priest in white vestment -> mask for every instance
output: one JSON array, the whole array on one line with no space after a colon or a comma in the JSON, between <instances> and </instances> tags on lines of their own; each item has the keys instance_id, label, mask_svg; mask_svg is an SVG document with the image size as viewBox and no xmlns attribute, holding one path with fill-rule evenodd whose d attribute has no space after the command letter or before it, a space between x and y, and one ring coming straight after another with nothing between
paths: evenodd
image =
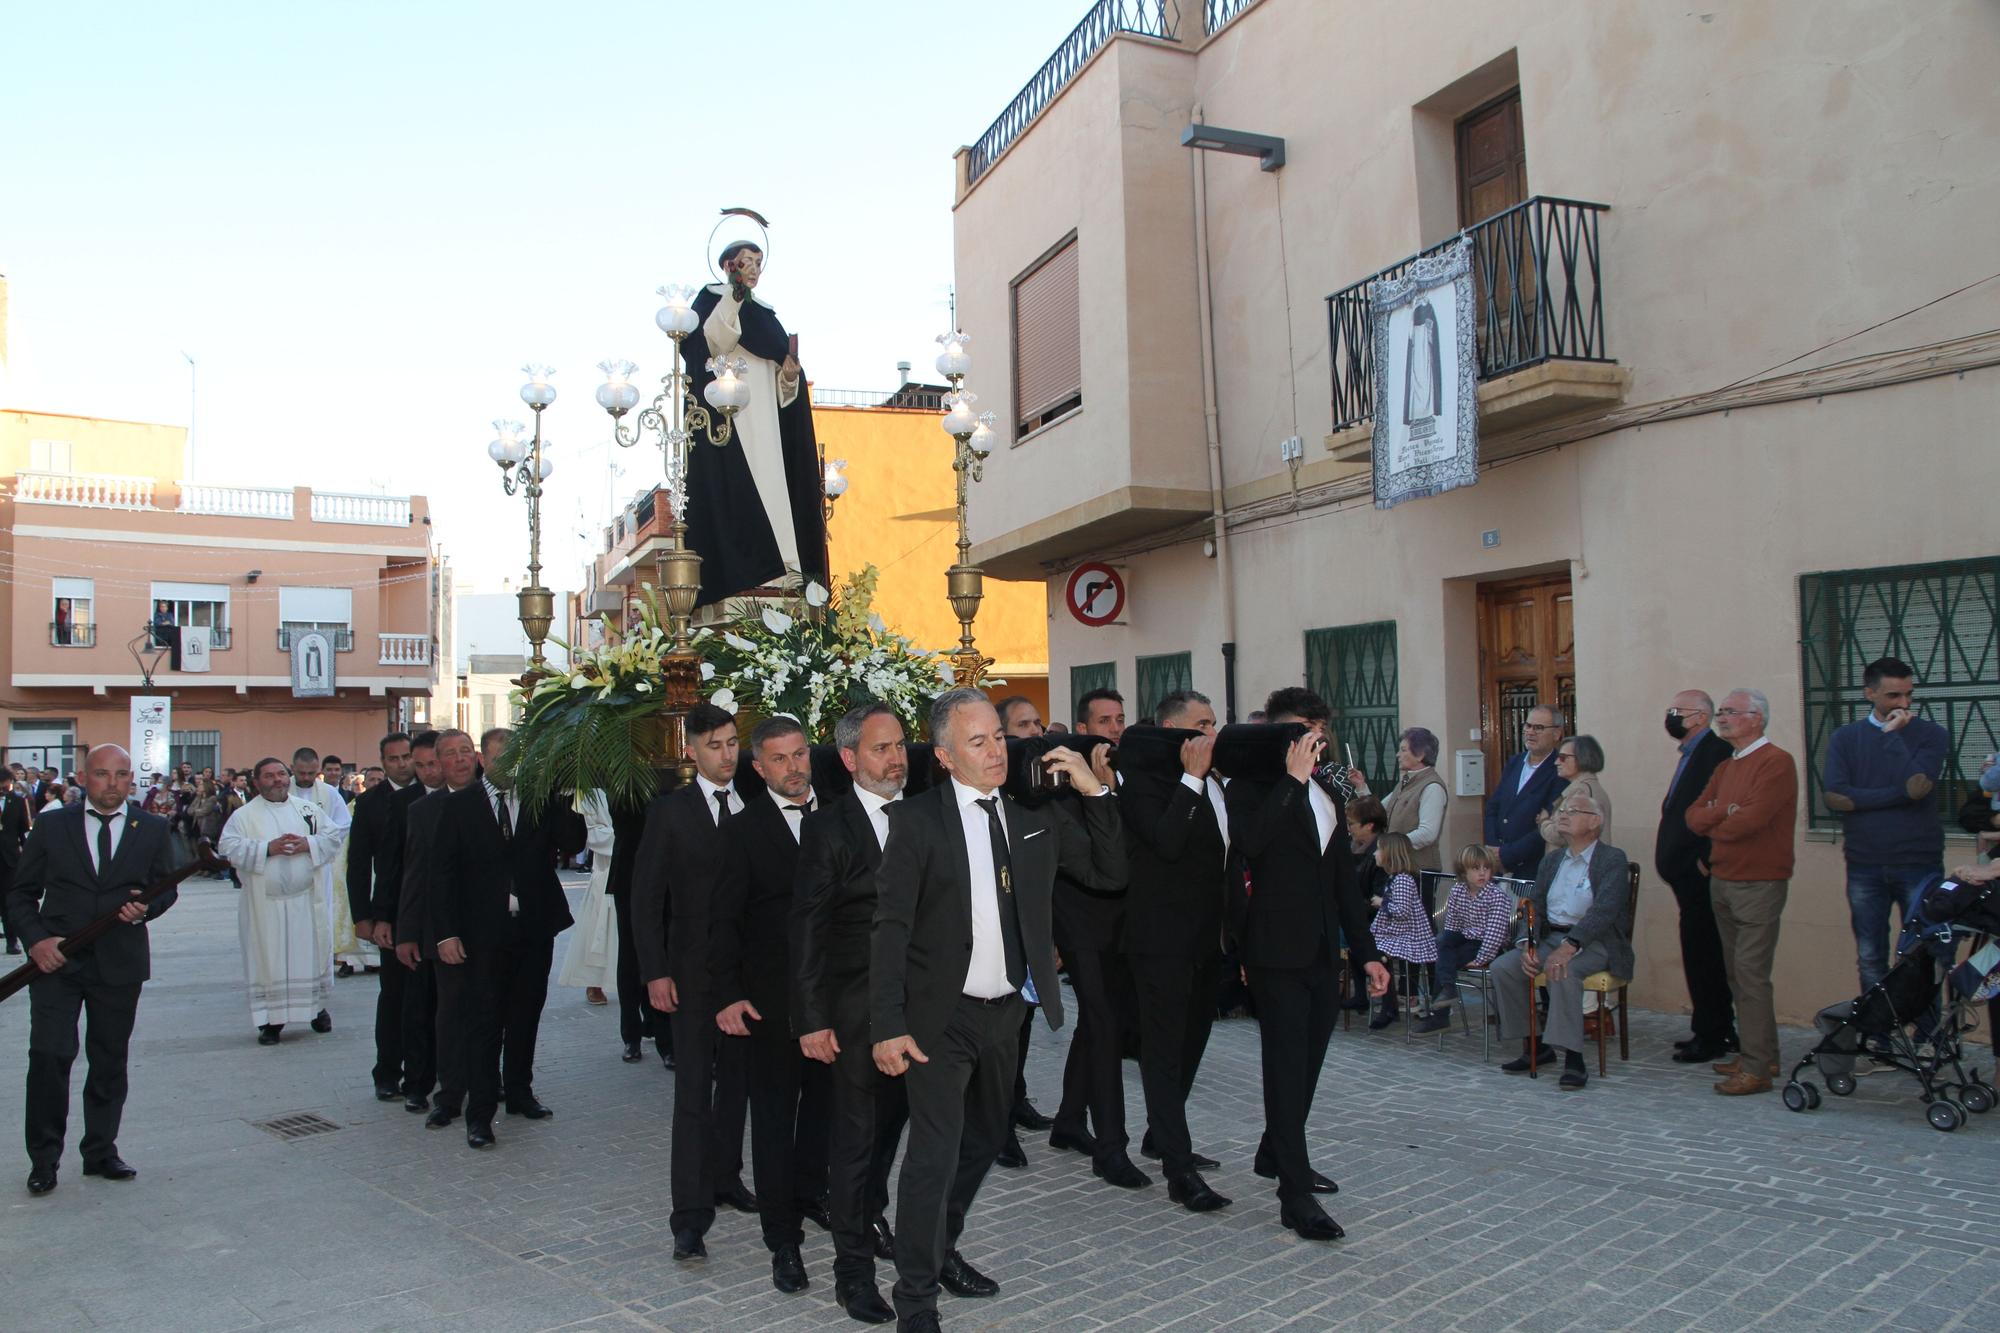
<instances>
[{"instance_id":1,"label":"priest in white vestment","mask_svg":"<svg viewBox=\"0 0 2000 1333\"><path fill-rule=\"evenodd\" d=\"M576 808L586 823L586 846L592 857L590 879L575 910L575 928L568 933L568 943L557 977L557 985L585 988L591 1004L608 1004L607 992L616 992L618 945L615 904L607 890L616 834L606 798L602 790L593 790L576 799Z\"/></svg>"},{"instance_id":2,"label":"priest in white vestment","mask_svg":"<svg viewBox=\"0 0 2000 1333\"><path fill-rule=\"evenodd\" d=\"M320 756L309 746L296 750L292 760L293 796L312 802L322 813L321 829L336 837L334 856L317 871L314 894L328 915L331 946L335 962L350 971L379 965L379 950L370 942L359 940L352 921L351 909L345 889L345 843L351 823L351 809L335 787L324 780Z\"/></svg>"},{"instance_id":3,"label":"priest in white vestment","mask_svg":"<svg viewBox=\"0 0 2000 1333\"><path fill-rule=\"evenodd\" d=\"M258 795L229 816L220 834L218 850L231 862L243 884L239 907L239 929L253 1021L259 1028L259 1044L276 1044L285 1023L308 1022L320 1033L332 1029L328 1008L332 992L332 917L316 888L321 870L334 862L346 832L331 830L324 809L293 792L291 774L281 759L261 760L252 773Z\"/></svg>"}]
</instances>

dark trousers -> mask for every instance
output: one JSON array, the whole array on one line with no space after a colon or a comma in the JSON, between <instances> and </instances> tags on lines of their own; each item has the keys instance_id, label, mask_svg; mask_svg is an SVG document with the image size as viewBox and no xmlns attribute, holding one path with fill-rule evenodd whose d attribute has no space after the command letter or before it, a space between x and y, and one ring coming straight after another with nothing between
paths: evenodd
<instances>
[{"instance_id":1,"label":"dark trousers","mask_svg":"<svg viewBox=\"0 0 2000 1333\"><path fill-rule=\"evenodd\" d=\"M747 1105L748 1042L725 1037L715 1025L716 1002L682 992L677 1010L670 1016L676 1054L675 1089L671 1143L671 1229L705 1234L715 1217L714 1196L718 1181L740 1174L742 1141Z\"/></svg>"},{"instance_id":2,"label":"dark trousers","mask_svg":"<svg viewBox=\"0 0 2000 1333\"><path fill-rule=\"evenodd\" d=\"M455 1111L462 1109L466 1099L468 1032L472 1010L475 1006L468 963L452 964L437 961L432 964L435 987L433 1035L438 1088L433 1105Z\"/></svg>"},{"instance_id":3,"label":"dark trousers","mask_svg":"<svg viewBox=\"0 0 2000 1333\"><path fill-rule=\"evenodd\" d=\"M1121 997L1132 985L1124 955L1110 950L1086 949L1064 954L1077 1004L1078 1015L1065 1066L1064 1096L1055 1127L1067 1133L1082 1134L1087 1107L1096 1146L1095 1159L1101 1163L1125 1157L1129 1141L1125 1126L1125 1103L1121 1061L1123 1034Z\"/></svg>"},{"instance_id":4,"label":"dark trousers","mask_svg":"<svg viewBox=\"0 0 2000 1333\"><path fill-rule=\"evenodd\" d=\"M385 957L382 966L383 976L394 970L402 970L402 1088L406 1096L427 1096L438 1083L437 1010L437 963L420 959L415 969L405 969L392 957Z\"/></svg>"},{"instance_id":5,"label":"dark trousers","mask_svg":"<svg viewBox=\"0 0 2000 1333\"><path fill-rule=\"evenodd\" d=\"M498 1106L503 1087L508 1104L522 1103L532 1098L533 1058L553 960L553 938L531 936L511 922L505 941L469 952L466 964L473 996L465 1042L467 1121L490 1121Z\"/></svg>"},{"instance_id":6,"label":"dark trousers","mask_svg":"<svg viewBox=\"0 0 2000 1333\"><path fill-rule=\"evenodd\" d=\"M1457 974L1477 957L1484 944L1479 938L1465 935L1455 930L1444 930L1439 933L1436 941L1438 957L1434 970L1432 993L1433 1004L1455 1001ZM1365 990L1365 977L1362 983Z\"/></svg>"},{"instance_id":7,"label":"dark trousers","mask_svg":"<svg viewBox=\"0 0 2000 1333\"><path fill-rule=\"evenodd\" d=\"M1695 1039L1716 1046L1735 1036L1734 1006L1720 935L1712 904L1710 877L1692 872L1668 881L1679 907L1679 936L1684 972L1692 1007L1691 1028Z\"/></svg>"},{"instance_id":8,"label":"dark trousers","mask_svg":"<svg viewBox=\"0 0 2000 1333\"><path fill-rule=\"evenodd\" d=\"M763 1237L769 1250L803 1243L800 1203L819 1200L827 1191L830 1084L826 1067L806 1059L783 1020L752 1020L750 1038L723 1038L724 1042L748 1045L748 1094L754 1180Z\"/></svg>"},{"instance_id":9,"label":"dark trousers","mask_svg":"<svg viewBox=\"0 0 2000 1333\"><path fill-rule=\"evenodd\" d=\"M127 1053L142 983L111 985L101 981L95 959L87 954L63 972L37 975L29 985L30 1030L25 1102L25 1142L31 1165L56 1164L62 1155L68 1116L71 1067L79 1050L78 1023L80 1013L88 1023L82 1047L88 1063L82 1098L85 1130L79 1149L87 1166L114 1155L127 1091Z\"/></svg>"},{"instance_id":10,"label":"dark trousers","mask_svg":"<svg viewBox=\"0 0 2000 1333\"><path fill-rule=\"evenodd\" d=\"M645 985L641 980L631 917L630 893L614 897L618 944L616 983L618 997L621 1041L628 1043L654 1038L659 1051L670 1053L673 1049L672 1028L667 1016L652 1009L648 1002Z\"/></svg>"},{"instance_id":11,"label":"dark trousers","mask_svg":"<svg viewBox=\"0 0 2000 1333\"><path fill-rule=\"evenodd\" d=\"M383 951L378 977L380 986L375 1014L374 1033L376 1058L371 1077L376 1087L399 1088L407 1093L404 1064L406 1059L404 1013L407 1002L406 992L412 973L395 959L393 949Z\"/></svg>"},{"instance_id":12,"label":"dark trousers","mask_svg":"<svg viewBox=\"0 0 2000 1333\"><path fill-rule=\"evenodd\" d=\"M889 1176L908 1115L905 1079L885 1077L875 1066L868 1037L866 975L846 982L853 1001L835 1014L835 1033L841 1048L831 1069L831 1130L828 1154L828 1202L835 1252L835 1283L874 1279L874 1250L868 1224L887 1212Z\"/></svg>"},{"instance_id":13,"label":"dark trousers","mask_svg":"<svg viewBox=\"0 0 2000 1333\"><path fill-rule=\"evenodd\" d=\"M898 1187L895 1308L905 1322L918 1310L935 1309L940 1264L963 1230L965 1216L987 1171L1006 1139L1022 1002L1016 995L992 1004L961 996L940 1037L925 1050L929 1063L912 1065L902 1077L908 1102L908 1145Z\"/></svg>"},{"instance_id":14,"label":"dark trousers","mask_svg":"<svg viewBox=\"0 0 2000 1333\"><path fill-rule=\"evenodd\" d=\"M1128 959L1138 998L1137 1009L1140 1038L1140 1069L1150 1136L1170 1180L1193 1171L1193 1150L1185 1109L1215 1018L1216 973L1220 957L1212 954L1204 960L1137 954Z\"/></svg>"},{"instance_id":15,"label":"dark trousers","mask_svg":"<svg viewBox=\"0 0 2000 1333\"><path fill-rule=\"evenodd\" d=\"M1038 1005L1027 1005L1020 1024L1014 1090L1014 1106L1018 1108L1028 1101L1028 1090L1025 1077L1025 1071L1029 1056L1031 1033L1038 1009Z\"/></svg>"},{"instance_id":16,"label":"dark trousers","mask_svg":"<svg viewBox=\"0 0 2000 1333\"><path fill-rule=\"evenodd\" d=\"M1260 1026L1261 1058L1266 1126L1258 1156L1277 1168L1279 1200L1286 1207L1304 1207L1313 1199L1305 1129L1327 1047L1339 1010L1339 986L1335 963L1323 948L1321 960L1306 968L1249 968L1249 977Z\"/></svg>"}]
</instances>

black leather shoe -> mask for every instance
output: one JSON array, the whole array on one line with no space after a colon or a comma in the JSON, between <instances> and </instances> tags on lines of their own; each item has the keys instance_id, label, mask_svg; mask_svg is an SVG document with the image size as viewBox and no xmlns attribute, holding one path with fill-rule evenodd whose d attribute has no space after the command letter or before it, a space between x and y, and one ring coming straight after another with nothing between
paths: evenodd
<instances>
[{"instance_id":1,"label":"black leather shoe","mask_svg":"<svg viewBox=\"0 0 2000 1333\"><path fill-rule=\"evenodd\" d=\"M949 1250L938 1274L938 1281L955 1295L964 1298L981 1298L996 1295L1000 1289L999 1284L971 1267L956 1250Z\"/></svg>"},{"instance_id":2,"label":"black leather shoe","mask_svg":"<svg viewBox=\"0 0 2000 1333\"><path fill-rule=\"evenodd\" d=\"M1106 1161L1093 1161L1093 1173L1110 1184L1120 1188L1129 1189L1145 1188L1154 1182L1125 1155L1121 1154Z\"/></svg>"},{"instance_id":3,"label":"black leather shoe","mask_svg":"<svg viewBox=\"0 0 2000 1333\"><path fill-rule=\"evenodd\" d=\"M449 1127L457 1117L459 1110L440 1101L431 1111L425 1122L425 1128L434 1129Z\"/></svg>"},{"instance_id":4,"label":"black leather shoe","mask_svg":"<svg viewBox=\"0 0 2000 1333\"><path fill-rule=\"evenodd\" d=\"M424 1093L410 1093L404 1099L405 1110L411 1113L421 1114L429 1109L429 1096Z\"/></svg>"},{"instance_id":5,"label":"black leather shoe","mask_svg":"<svg viewBox=\"0 0 2000 1333\"><path fill-rule=\"evenodd\" d=\"M466 1138L468 1147L475 1149L485 1149L494 1145L495 1137L490 1121L474 1121L468 1116L466 1126Z\"/></svg>"},{"instance_id":6,"label":"black leather shoe","mask_svg":"<svg viewBox=\"0 0 2000 1333\"><path fill-rule=\"evenodd\" d=\"M1310 1212L1296 1213L1281 1209L1281 1221L1283 1225L1294 1231L1303 1239L1318 1241L1332 1241L1342 1239L1346 1233L1333 1219L1315 1206Z\"/></svg>"},{"instance_id":7,"label":"black leather shoe","mask_svg":"<svg viewBox=\"0 0 2000 1333\"><path fill-rule=\"evenodd\" d=\"M553 1112L530 1093L524 1101L508 1101L505 1110L507 1115L518 1115L530 1120L540 1120L552 1118Z\"/></svg>"},{"instance_id":8,"label":"black leather shoe","mask_svg":"<svg viewBox=\"0 0 2000 1333\"><path fill-rule=\"evenodd\" d=\"M1052 1149L1072 1151L1088 1156L1093 1154L1096 1146L1093 1138L1086 1133L1078 1133L1055 1128L1050 1134L1049 1145Z\"/></svg>"},{"instance_id":9,"label":"black leather shoe","mask_svg":"<svg viewBox=\"0 0 2000 1333\"><path fill-rule=\"evenodd\" d=\"M329 1033L332 1029L332 1020L328 1011L323 1009L316 1014L309 1027L316 1033L323 1034Z\"/></svg>"},{"instance_id":10,"label":"black leather shoe","mask_svg":"<svg viewBox=\"0 0 2000 1333\"><path fill-rule=\"evenodd\" d=\"M93 1163L84 1163L83 1174L87 1176L94 1176L113 1181L126 1181L136 1178L138 1172L121 1158L114 1154Z\"/></svg>"},{"instance_id":11,"label":"black leather shoe","mask_svg":"<svg viewBox=\"0 0 2000 1333\"><path fill-rule=\"evenodd\" d=\"M714 1200L717 1205L725 1205L745 1213L755 1213L758 1207L756 1198L738 1177L729 1180L718 1187L715 1192Z\"/></svg>"},{"instance_id":12,"label":"black leather shoe","mask_svg":"<svg viewBox=\"0 0 2000 1333\"><path fill-rule=\"evenodd\" d=\"M707 1258L707 1253L701 1234L691 1230L674 1231L673 1258L677 1261L687 1261Z\"/></svg>"},{"instance_id":13,"label":"black leather shoe","mask_svg":"<svg viewBox=\"0 0 2000 1333\"><path fill-rule=\"evenodd\" d=\"M1154 1143L1150 1131L1142 1138L1141 1151L1142 1155L1151 1160L1163 1160L1163 1155ZM1219 1162L1197 1152L1189 1154L1191 1165L1196 1170L1212 1170L1219 1167Z\"/></svg>"},{"instance_id":14,"label":"black leather shoe","mask_svg":"<svg viewBox=\"0 0 2000 1333\"><path fill-rule=\"evenodd\" d=\"M676 1061L671 1048L660 1048L659 1057L665 1071L672 1072L676 1070Z\"/></svg>"},{"instance_id":15,"label":"black leather shoe","mask_svg":"<svg viewBox=\"0 0 2000 1333\"><path fill-rule=\"evenodd\" d=\"M870 1222L869 1229L875 1257L883 1261L893 1261L895 1256L894 1235L886 1216L879 1215Z\"/></svg>"},{"instance_id":16,"label":"black leather shoe","mask_svg":"<svg viewBox=\"0 0 2000 1333\"><path fill-rule=\"evenodd\" d=\"M934 1309L926 1309L915 1312L898 1324L898 1333L941 1333L941 1326L938 1314Z\"/></svg>"},{"instance_id":17,"label":"black leather shoe","mask_svg":"<svg viewBox=\"0 0 2000 1333\"><path fill-rule=\"evenodd\" d=\"M1580 1054L1573 1052L1566 1055L1563 1071L1559 1083L1559 1090L1566 1091L1582 1090L1588 1084L1588 1075L1586 1067Z\"/></svg>"},{"instance_id":18,"label":"black leather shoe","mask_svg":"<svg viewBox=\"0 0 2000 1333\"><path fill-rule=\"evenodd\" d=\"M282 1025L263 1025L259 1027L257 1041L261 1045L277 1045L281 1039Z\"/></svg>"},{"instance_id":19,"label":"black leather shoe","mask_svg":"<svg viewBox=\"0 0 2000 1333\"><path fill-rule=\"evenodd\" d=\"M621 1060L626 1063L635 1063L641 1061L643 1056L639 1041L624 1042Z\"/></svg>"},{"instance_id":20,"label":"black leather shoe","mask_svg":"<svg viewBox=\"0 0 2000 1333\"><path fill-rule=\"evenodd\" d=\"M33 1165L27 1180L27 1187L31 1196L41 1197L56 1189L58 1177L58 1165L52 1163L45 1165Z\"/></svg>"},{"instance_id":21,"label":"black leather shoe","mask_svg":"<svg viewBox=\"0 0 2000 1333\"><path fill-rule=\"evenodd\" d=\"M1513 1074L1530 1072L1530 1057L1524 1051L1522 1055L1501 1065L1502 1072ZM1536 1054L1534 1063L1535 1071L1539 1072L1540 1067L1554 1063L1556 1057L1553 1048L1542 1046Z\"/></svg>"},{"instance_id":22,"label":"black leather shoe","mask_svg":"<svg viewBox=\"0 0 2000 1333\"><path fill-rule=\"evenodd\" d=\"M894 1321L896 1317L894 1310L883 1298L873 1282L856 1279L836 1286L836 1300L851 1319L868 1324L886 1324Z\"/></svg>"},{"instance_id":23,"label":"black leather shoe","mask_svg":"<svg viewBox=\"0 0 2000 1333\"><path fill-rule=\"evenodd\" d=\"M996 1165L1012 1169L1024 1168L1027 1164L1025 1151L1016 1131L1010 1129L1006 1140L995 1159Z\"/></svg>"},{"instance_id":24,"label":"black leather shoe","mask_svg":"<svg viewBox=\"0 0 2000 1333\"><path fill-rule=\"evenodd\" d=\"M22 952L18 943L10 939L6 942L5 951L7 955L18 955Z\"/></svg>"},{"instance_id":25,"label":"black leather shoe","mask_svg":"<svg viewBox=\"0 0 2000 1333\"><path fill-rule=\"evenodd\" d=\"M397 1086L393 1085L375 1085L375 1096L378 1101L389 1102L400 1100L403 1095Z\"/></svg>"},{"instance_id":26,"label":"black leather shoe","mask_svg":"<svg viewBox=\"0 0 2000 1333\"><path fill-rule=\"evenodd\" d=\"M1018 1128L1036 1132L1044 1131L1053 1127L1053 1120L1039 1111L1030 1101L1023 1099L1015 1104L1012 1114L1013 1124Z\"/></svg>"},{"instance_id":27,"label":"black leather shoe","mask_svg":"<svg viewBox=\"0 0 2000 1333\"><path fill-rule=\"evenodd\" d=\"M1336 1194L1340 1191L1337 1183L1315 1170L1310 1172L1310 1189L1314 1194ZM1259 1177L1267 1179L1276 1179L1278 1174L1275 1165L1267 1158L1259 1156L1253 1163L1253 1171Z\"/></svg>"},{"instance_id":28,"label":"black leather shoe","mask_svg":"<svg viewBox=\"0 0 2000 1333\"><path fill-rule=\"evenodd\" d=\"M827 1199L823 1196L819 1198L798 1201L795 1208L802 1219L809 1220L825 1231L831 1232L831 1221Z\"/></svg>"},{"instance_id":29,"label":"black leather shoe","mask_svg":"<svg viewBox=\"0 0 2000 1333\"><path fill-rule=\"evenodd\" d=\"M798 1246L786 1245L774 1252L772 1258L772 1280L774 1288L783 1294L794 1294L806 1290L809 1285L809 1278Z\"/></svg>"},{"instance_id":30,"label":"black leather shoe","mask_svg":"<svg viewBox=\"0 0 2000 1333\"><path fill-rule=\"evenodd\" d=\"M1713 1043L1694 1041L1675 1050L1671 1058L1675 1063L1690 1064L1702 1064L1721 1060L1734 1051L1736 1047L1723 1043Z\"/></svg>"},{"instance_id":31,"label":"black leather shoe","mask_svg":"<svg viewBox=\"0 0 2000 1333\"><path fill-rule=\"evenodd\" d=\"M1229 1205L1232 1201L1213 1190L1198 1173L1191 1171L1185 1175L1168 1180L1168 1192L1171 1200L1193 1213L1203 1213L1218 1210Z\"/></svg>"}]
</instances>

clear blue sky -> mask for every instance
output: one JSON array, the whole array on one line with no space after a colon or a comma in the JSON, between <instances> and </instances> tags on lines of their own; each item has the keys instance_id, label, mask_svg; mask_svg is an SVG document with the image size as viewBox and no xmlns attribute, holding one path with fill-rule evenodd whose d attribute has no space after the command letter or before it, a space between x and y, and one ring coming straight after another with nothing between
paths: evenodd
<instances>
[{"instance_id":1,"label":"clear blue sky","mask_svg":"<svg viewBox=\"0 0 2000 1333\"><path fill-rule=\"evenodd\" d=\"M899 359L928 374L952 279L952 151L978 137L1087 9L1088 0L754 4L258 3L38 5L16 0L0 22L0 271L11 281L11 357L0 406L174 422L189 419L188 351L198 363L197 474L202 481L428 493L442 544L461 571L489 585L525 564L523 504L505 499L484 450L494 417L528 417L516 394L525 360L554 364L561 396L546 418L558 465L546 506L557 541L548 581L573 587L585 544L574 535L605 520L608 460L616 453L621 496L658 477L657 453L608 449L608 420L592 400L598 359L624 355L657 379L669 346L650 321L661 283L707 281L703 245L721 206L753 206L772 220L772 251L763 290L801 340L801 361L821 387L892 388Z\"/></svg>"}]
</instances>

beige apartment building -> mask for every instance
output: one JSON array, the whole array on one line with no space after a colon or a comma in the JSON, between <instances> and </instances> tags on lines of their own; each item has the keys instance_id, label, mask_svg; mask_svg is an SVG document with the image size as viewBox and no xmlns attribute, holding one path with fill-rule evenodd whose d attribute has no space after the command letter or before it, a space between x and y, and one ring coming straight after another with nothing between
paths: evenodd
<instances>
[{"instance_id":1,"label":"beige apartment building","mask_svg":"<svg viewBox=\"0 0 2000 1333\"><path fill-rule=\"evenodd\" d=\"M372 761L381 734L423 715L433 688L438 584L425 499L201 484L175 480L185 468L184 434L177 428L0 410L0 541L11 575L0 588L9 631L0 640L0 712L8 760L70 772L89 744L128 741L131 696L144 693L171 697L172 760L238 768L306 744L349 761ZM324 631L331 649L332 694L300 698L293 689L292 640L310 630ZM206 628L212 649L207 672L176 670L153 634L160 623Z\"/></svg>"},{"instance_id":2,"label":"beige apartment building","mask_svg":"<svg viewBox=\"0 0 2000 1333\"><path fill-rule=\"evenodd\" d=\"M1003 433L973 500L974 557L994 576L1046 580L1055 714L1092 684L1116 683L1137 718L1166 690L1190 682L1242 718L1274 687L1306 682L1331 700L1341 734L1382 790L1400 728L1422 724L1442 737L1452 846L1479 839L1481 804L1535 702L1558 702L1605 747L1617 822L1606 835L1643 865L1635 1003L1684 1006L1672 896L1651 877L1654 821L1677 757L1661 716L1677 689L1758 686L1771 696L1773 740L1803 761L1798 857L1777 970L1780 1013L1800 1020L1856 985L1837 821L1818 798L1817 767L1831 729L1861 713L1860 666L1892 651L1918 666L1921 701L1957 742L1937 803L1946 824L2000 737L2000 530L1995 521L2000 315L1992 220L2000 214L2000 11L1978 0L1891 7L1858 0L1753 0L1699 10L1624 0L1102 2L958 162L955 219L959 315L984 368L973 384ZM1372 503L1373 388L1369 296L1376 282L1463 233L1475 247L1480 464L1476 484L1381 510ZM1087 627L1064 604L1070 572L1092 560L1114 568L1128 594L1114 624Z\"/></svg>"}]
</instances>

